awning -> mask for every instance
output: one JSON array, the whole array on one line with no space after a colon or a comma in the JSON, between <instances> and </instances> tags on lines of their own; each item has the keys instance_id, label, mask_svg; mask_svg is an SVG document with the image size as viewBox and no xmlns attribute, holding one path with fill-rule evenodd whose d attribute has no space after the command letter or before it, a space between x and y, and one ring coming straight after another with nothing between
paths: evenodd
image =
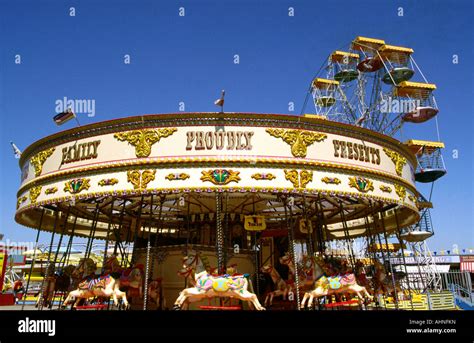
<instances>
[{"instance_id":1,"label":"awning","mask_svg":"<svg viewBox=\"0 0 474 343\"><path fill-rule=\"evenodd\" d=\"M467 262L461 261L460 266L460 270L462 271L466 271L474 273L474 262L468 261Z\"/></svg>"}]
</instances>

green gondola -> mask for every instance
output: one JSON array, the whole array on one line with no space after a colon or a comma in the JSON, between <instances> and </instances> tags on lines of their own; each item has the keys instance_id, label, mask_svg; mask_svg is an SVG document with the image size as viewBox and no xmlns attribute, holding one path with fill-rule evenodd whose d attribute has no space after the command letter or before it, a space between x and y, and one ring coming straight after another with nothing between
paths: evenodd
<instances>
[{"instance_id":1,"label":"green gondola","mask_svg":"<svg viewBox=\"0 0 474 343\"><path fill-rule=\"evenodd\" d=\"M393 80L396 84L402 83L401 82L410 80L413 75L414 75L414 71L412 69L405 67L399 67L401 68L396 68L392 69L389 73L387 73L383 76L382 81L386 84L393 84Z\"/></svg>"},{"instance_id":2,"label":"green gondola","mask_svg":"<svg viewBox=\"0 0 474 343\"><path fill-rule=\"evenodd\" d=\"M426 183L430 183L435 181L446 174L448 172L444 169L440 168L432 168L428 169L421 169L415 173L415 179L417 182Z\"/></svg>"},{"instance_id":3,"label":"green gondola","mask_svg":"<svg viewBox=\"0 0 474 343\"><path fill-rule=\"evenodd\" d=\"M346 70L342 70L335 74L334 78L336 81L343 82L349 82L354 80L357 79L358 75L358 71L354 69L344 69Z\"/></svg>"}]
</instances>

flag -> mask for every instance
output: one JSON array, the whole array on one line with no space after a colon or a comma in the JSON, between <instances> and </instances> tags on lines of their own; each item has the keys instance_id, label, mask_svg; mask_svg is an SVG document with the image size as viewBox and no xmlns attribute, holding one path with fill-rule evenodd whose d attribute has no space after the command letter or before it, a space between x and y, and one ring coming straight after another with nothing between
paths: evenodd
<instances>
[{"instance_id":1,"label":"flag","mask_svg":"<svg viewBox=\"0 0 474 343\"><path fill-rule=\"evenodd\" d=\"M54 122L59 126L72 119L76 117L76 116L71 109L67 109L66 111L60 113L53 117Z\"/></svg>"},{"instance_id":2,"label":"flag","mask_svg":"<svg viewBox=\"0 0 474 343\"><path fill-rule=\"evenodd\" d=\"M222 107L224 106L224 102L225 90L222 90L221 95L222 96L213 103L216 105Z\"/></svg>"},{"instance_id":3,"label":"flag","mask_svg":"<svg viewBox=\"0 0 474 343\"><path fill-rule=\"evenodd\" d=\"M22 153L14 143L10 141L10 143L12 147L15 157L15 158L19 159L20 158Z\"/></svg>"}]
</instances>

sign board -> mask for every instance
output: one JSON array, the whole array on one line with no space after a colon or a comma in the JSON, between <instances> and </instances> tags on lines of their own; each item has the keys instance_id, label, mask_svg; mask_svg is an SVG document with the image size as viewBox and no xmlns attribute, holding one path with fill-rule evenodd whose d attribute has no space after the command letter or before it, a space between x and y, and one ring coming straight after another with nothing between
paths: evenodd
<instances>
[{"instance_id":1,"label":"sign board","mask_svg":"<svg viewBox=\"0 0 474 343\"><path fill-rule=\"evenodd\" d=\"M298 227L300 232L304 234L312 233L312 226L311 221L308 220L304 218L299 219L299 223Z\"/></svg>"},{"instance_id":2,"label":"sign board","mask_svg":"<svg viewBox=\"0 0 474 343\"><path fill-rule=\"evenodd\" d=\"M262 231L266 229L265 216L252 215L250 216L245 216L244 219L244 226L245 230L250 231Z\"/></svg>"},{"instance_id":3,"label":"sign board","mask_svg":"<svg viewBox=\"0 0 474 343\"><path fill-rule=\"evenodd\" d=\"M460 257L458 256L432 256L432 261L436 264L455 264L460 263ZM406 264L415 264L417 263L416 259L412 256L408 257L405 257ZM403 258L391 258L392 265L393 264L403 264Z\"/></svg>"}]
</instances>

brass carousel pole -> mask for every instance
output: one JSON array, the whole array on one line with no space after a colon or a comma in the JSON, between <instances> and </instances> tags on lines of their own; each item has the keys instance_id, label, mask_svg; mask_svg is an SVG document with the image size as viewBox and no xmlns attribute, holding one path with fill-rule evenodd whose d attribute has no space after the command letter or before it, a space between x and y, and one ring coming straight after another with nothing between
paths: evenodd
<instances>
[{"instance_id":1,"label":"brass carousel pole","mask_svg":"<svg viewBox=\"0 0 474 343\"><path fill-rule=\"evenodd\" d=\"M125 250L123 250L120 246L121 240L121 236L120 234L122 230L123 226L123 219L125 211L127 200L122 198L123 202L123 203L119 218L119 224L118 229L114 230L115 239L114 250L113 255L117 256L117 249L120 249L121 256L121 260L120 264L121 268L124 264L126 265L128 262L128 257ZM131 225L129 225L127 230L127 234L125 236L125 242L129 241L129 237L131 229ZM125 261L126 259L127 263L125 263Z\"/></svg>"},{"instance_id":2,"label":"brass carousel pole","mask_svg":"<svg viewBox=\"0 0 474 343\"><path fill-rule=\"evenodd\" d=\"M68 243L66 249L64 257L64 261L60 267L62 270L66 266L69 261L71 249L72 249L72 244L75 230L78 216L76 214L74 220L72 229L70 233L68 234L70 235ZM62 304L65 299L66 293L60 300L58 306L58 310L61 309Z\"/></svg>"},{"instance_id":3,"label":"brass carousel pole","mask_svg":"<svg viewBox=\"0 0 474 343\"><path fill-rule=\"evenodd\" d=\"M93 242L94 239L96 226L98 222L99 214L99 202L97 202L93 220L89 234L87 245L86 244L85 258L89 258L91 253Z\"/></svg>"},{"instance_id":4,"label":"brass carousel pole","mask_svg":"<svg viewBox=\"0 0 474 343\"><path fill-rule=\"evenodd\" d=\"M412 295L411 285L410 284L410 280L407 268L405 256L404 245L402 240L400 236L400 232L401 228L400 229L398 217L396 209L394 210L397 228L396 236L398 241L399 242L402 253L402 258L405 271L407 280L407 284L409 293L409 297L411 309L414 310Z\"/></svg>"},{"instance_id":5,"label":"brass carousel pole","mask_svg":"<svg viewBox=\"0 0 474 343\"><path fill-rule=\"evenodd\" d=\"M348 232L347 222L345 218L343 204L342 206L342 201L339 201L340 214L344 233L345 239L347 246L347 251L349 255L349 259L351 264L352 270L355 270L355 258L353 250L352 243L350 240L349 231Z\"/></svg>"},{"instance_id":6,"label":"brass carousel pole","mask_svg":"<svg viewBox=\"0 0 474 343\"><path fill-rule=\"evenodd\" d=\"M163 212L163 206L166 199L166 194L165 196L164 194L160 196L160 205L158 218L159 222L160 234L163 230L164 222L162 214ZM154 243L154 247L152 256L151 269L152 276L153 278L154 267L154 263L155 263L158 246L158 226L157 229ZM158 309L163 310L163 298L162 285L160 285L159 293L160 301L159 299Z\"/></svg>"},{"instance_id":7,"label":"brass carousel pole","mask_svg":"<svg viewBox=\"0 0 474 343\"><path fill-rule=\"evenodd\" d=\"M396 308L398 311L399 307L398 296L396 286L396 282L392 264L391 261L391 255L388 243L388 240L383 212L379 211L380 215L382 224L383 232L385 243L385 245L387 249L388 261L391 274L392 283L394 291L394 299Z\"/></svg>"},{"instance_id":8,"label":"brass carousel pole","mask_svg":"<svg viewBox=\"0 0 474 343\"><path fill-rule=\"evenodd\" d=\"M141 217L143 205L144 198L143 194L141 197L139 210L138 211L136 219L134 235L133 248L132 256L130 264L130 266L133 266L135 262L136 258L136 247L138 239L139 231L141 224ZM128 257L127 260L128 262Z\"/></svg>"},{"instance_id":9,"label":"brass carousel pole","mask_svg":"<svg viewBox=\"0 0 474 343\"><path fill-rule=\"evenodd\" d=\"M114 205L115 199L113 195L112 196L111 206L110 213L110 217L107 229L107 233L106 234L104 252L102 265L101 274L103 274L105 269L105 263L107 259L107 253L109 241L110 238L109 237L113 219L113 215Z\"/></svg>"},{"instance_id":10,"label":"brass carousel pole","mask_svg":"<svg viewBox=\"0 0 474 343\"><path fill-rule=\"evenodd\" d=\"M54 258L54 265L53 270L52 277L56 278L55 273L56 267L56 263L61 246L65 231L67 226L69 214L70 214L71 205L69 205L66 213L64 222L62 228L60 237L56 251ZM53 289L53 293L51 302L50 306L50 310L52 310L54 302L54 300L56 296L56 289ZM53 284L56 285L56 283ZM65 251L64 254L66 253Z\"/></svg>"},{"instance_id":11,"label":"brass carousel pole","mask_svg":"<svg viewBox=\"0 0 474 343\"><path fill-rule=\"evenodd\" d=\"M285 212L285 218L287 226L289 241L289 246L291 258L293 260L295 271L295 281L296 293L297 311L301 310L299 305L300 303L299 288L300 290L299 281L298 268L297 264L295 251L294 246L294 226L292 222L293 215L292 210L292 206L288 205L287 198L284 196L283 201ZM289 211L289 217L288 214L288 209Z\"/></svg>"},{"instance_id":12,"label":"brass carousel pole","mask_svg":"<svg viewBox=\"0 0 474 343\"><path fill-rule=\"evenodd\" d=\"M314 253L312 238L312 226L311 222L308 217L308 213L306 201L306 197L303 193L303 208L305 223L306 221L307 237L308 241L307 242L307 246L308 256L309 256L313 257Z\"/></svg>"},{"instance_id":13,"label":"brass carousel pole","mask_svg":"<svg viewBox=\"0 0 474 343\"><path fill-rule=\"evenodd\" d=\"M143 310L147 310L148 300L148 288L150 273L150 259L151 243L150 239L151 231L151 225L153 218L153 194L150 194L150 215L148 228L147 243L146 253L145 274L144 287L144 291Z\"/></svg>"},{"instance_id":14,"label":"brass carousel pole","mask_svg":"<svg viewBox=\"0 0 474 343\"><path fill-rule=\"evenodd\" d=\"M33 255L32 259L29 273L26 287L23 298L22 309L23 310L24 310L26 299L27 293L28 295L29 286L33 268L36 261L36 252L38 248L38 243L41 230L42 226L45 209L43 206L37 232L34 248Z\"/></svg>"},{"instance_id":15,"label":"brass carousel pole","mask_svg":"<svg viewBox=\"0 0 474 343\"><path fill-rule=\"evenodd\" d=\"M50 262L51 256L51 252L54 240L55 232L59 215L59 210L56 206L55 212L56 211L55 215L55 219L49 247L48 251L47 266L43 278L41 286L41 290L38 296L39 297L38 310L42 310L43 306L43 302L42 300L43 294L45 290L45 280L49 271L51 268L51 260Z\"/></svg>"},{"instance_id":16,"label":"brass carousel pole","mask_svg":"<svg viewBox=\"0 0 474 343\"><path fill-rule=\"evenodd\" d=\"M225 274L224 247L224 235L222 223L221 218L221 208L222 202L221 204L222 197L218 190L216 190L216 246L217 250L218 274Z\"/></svg>"}]
</instances>

